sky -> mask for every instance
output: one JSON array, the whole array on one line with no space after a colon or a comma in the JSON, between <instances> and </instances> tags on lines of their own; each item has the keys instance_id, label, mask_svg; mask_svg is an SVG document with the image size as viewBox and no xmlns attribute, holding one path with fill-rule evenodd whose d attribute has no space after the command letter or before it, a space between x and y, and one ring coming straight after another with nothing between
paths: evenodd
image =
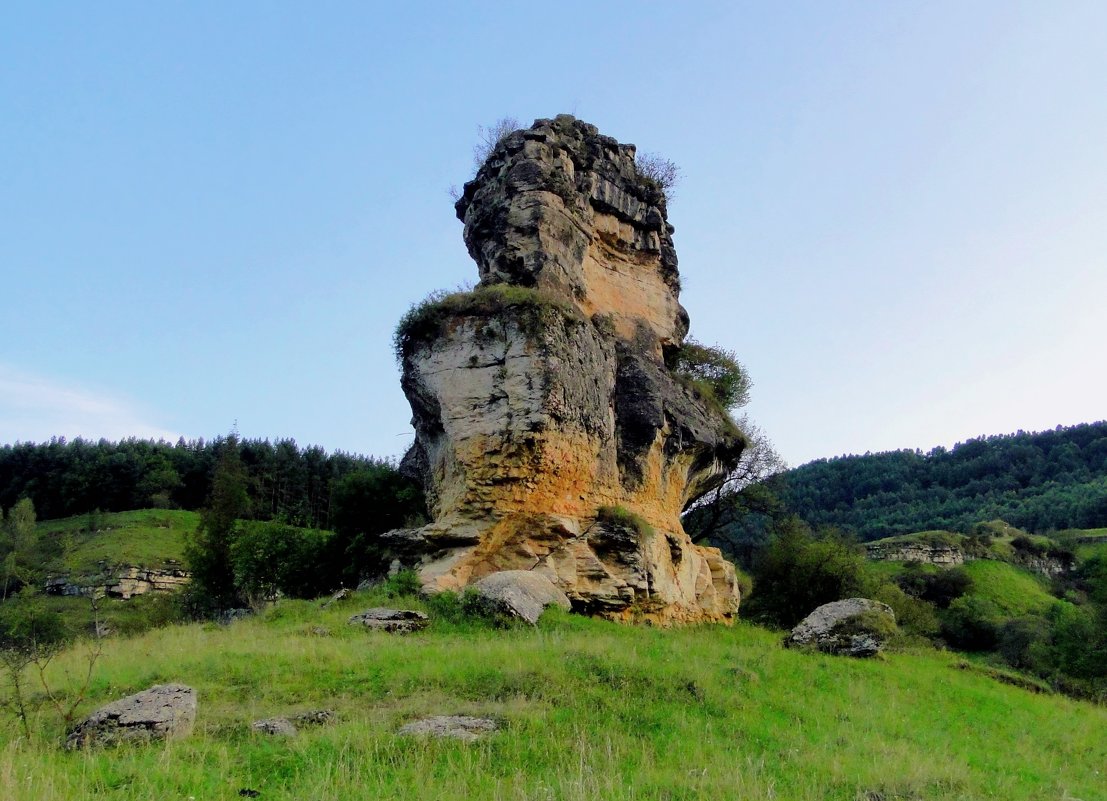
<instances>
[{"instance_id":1,"label":"sky","mask_svg":"<svg viewBox=\"0 0 1107 801\"><path fill-rule=\"evenodd\" d=\"M399 456L414 439L389 339L398 317L428 292L477 280L448 192L471 178L478 128L508 115L524 122L568 112L680 165L683 176L670 211L693 337L734 351L755 382L747 413L790 465L848 453L945 446L977 436L1050 428L1107 418L1103 322L1107 276L1107 4L1101 2L627 3L106 2L101 3L7 2L0 18L0 442L71 438L211 438L230 432L376 456Z\"/></svg>"}]
</instances>

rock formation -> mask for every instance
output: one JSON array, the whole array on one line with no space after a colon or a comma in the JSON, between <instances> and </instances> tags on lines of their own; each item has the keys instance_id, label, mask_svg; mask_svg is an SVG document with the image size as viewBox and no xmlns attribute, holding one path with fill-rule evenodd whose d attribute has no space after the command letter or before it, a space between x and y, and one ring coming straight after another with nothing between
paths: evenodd
<instances>
[{"instance_id":1,"label":"rock formation","mask_svg":"<svg viewBox=\"0 0 1107 801\"><path fill-rule=\"evenodd\" d=\"M190 574L181 568L169 567L158 569L128 565L121 565L105 569L100 575L79 577L61 576L50 577L45 581L46 594L70 596L84 595L99 598L107 597L125 600L150 592L161 593L173 592L184 587L190 581Z\"/></svg>"},{"instance_id":2,"label":"rock formation","mask_svg":"<svg viewBox=\"0 0 1107 801\"><path fill-rule=\"evenodd\" d=\"M636 169L635 148L600 134L595 127L564 115L509 134L499 142L456 204L467 248L479 267L480 283L474 291L440 295L411 310L398 327L396 345L417 437L403 468L423 480L434 522L422 529L393 531L384 538L394 557L415 566L428 590L459 589L499 570L534 570L563 590L578 611L620 619L645 619L660 623L731 619L740 602L733 569L717 549L694 546L681 526L681 511L720 481L739 458L746 441L725 410L697 385L675 370L689 319L680 302L677 263L662 187Z\"/></svg>"},{"instance_id":3,"label":"rock formation","mask_svg":"<svg viewBox=\"0 0 1107 801\"><path fill-rule=\"evenodd\" d=\"M874 542L866 545L866 552L869 559L876 561L918 562L946 567L962 565L966 560L966 555L960 547L953 545L936 544L923 541L908 541L906 542Z\"/></svg>"}]
</instances>

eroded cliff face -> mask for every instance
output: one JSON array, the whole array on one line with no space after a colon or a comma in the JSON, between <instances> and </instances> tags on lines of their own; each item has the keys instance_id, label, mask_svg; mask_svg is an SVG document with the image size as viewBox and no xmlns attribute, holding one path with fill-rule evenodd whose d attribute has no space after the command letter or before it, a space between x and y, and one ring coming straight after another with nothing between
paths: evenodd
<instances>
[{"instance_id":1,"label":"eroded cliff face","mask_svg":"<svg viewBox=\"0 0 1107 801\"><path fill-rule=\"evenodd\" d=\"M689 502L717 484L734 465L746 442L731 420L666 368L665 358L687 334L688 316L678 302L679 280L663 193L634 169L634 146L622 145L572 117L562 116L513 133L500 142L456 205L467 245L479 268L481 283L473 293L455 295L411 312L401 327L404 390L412 406L417 439L404 465L423 479L434 521L423 529L392 531L385 540L401 560L416 566L429 589L459 589L495 571L524 569L543 573L566 592L577 609L616 618L663 622L731 619L740 602L733 569L716 549L694 546L681 526L680 513Z\"/></svg>"}]
</instances>

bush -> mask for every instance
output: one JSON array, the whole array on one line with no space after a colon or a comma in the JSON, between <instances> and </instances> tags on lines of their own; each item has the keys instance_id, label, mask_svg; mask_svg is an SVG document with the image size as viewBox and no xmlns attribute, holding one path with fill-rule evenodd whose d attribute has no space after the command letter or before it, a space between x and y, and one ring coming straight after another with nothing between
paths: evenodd
<instances>
[{"instance_id":1,"label":"bush","mask_svg":"<svg viewBox=\"0 0 1107 801\"><path fill-rule=\"evenodd\" d=\"M997 633L997 650L1004 660L1014 668L1043 674L1048 668L1048 648L1051 635L1050 626L1047 620L1035 615L1005 620L999 627Z\"/></svg>"},{"instance_id":2,"label":"bush","mask_svg":"<svg viewBox=\"0 0 1107 801\"><path fill-rule=\"evenodd\" d=\"M32 587L27 587L0 605L0 650L30 653L44 652L60 647L72 636L61 614L47 606L39 591Z\"/></svg>"},{"instance_id":3,"label":"bush","mask_svg":"<svg viewBox=\"0 0 1107 801\"><path fill-rule=\"evenodd\" d=\"M683 378L695 391L721 410L728 411L742 406L749 402L749 395L752 384L745 370L737 361L734 352L715 347L706 346L688 338L681 346L670 353L667 359L671 371L679 378Z\"/></svg>"},{"instance_id":4,"label":"bush","mask_svg":"<svg viewBox=\"0 0 1107 801\"><path fill-rule=\"evenodd\" d=\"M246 598L256 600L271 598L279 592L294 598L312 598L331 590L337 582L337 577L327 564L328 542L333 535L325 531L299 528L275 522L250 521L238 523L230 550L236 588Z\"/></svg>"},{"instance_id":5,"label":"bush","mask_svg":"<svg viewBox=\"0 0 1107 801\"><path fill-rule=\"evenodd\" d=\"M478 170L503 140L512 133L521 129L519 121L515 117L506 116L487 127L478 125L478 142L474 147L474 166Z\"/></svg>"},{"instance_id":6,"label":"bush","mask_svg":"<svg viewBox=\"0 0 1107 801\"><path fill-rule=\"evenodd\" d=\"M1003 621L999 608L991 601L973 596L964 596L953 601L941 617L941 631L944 638L953 646L970 651L982 651L993 650L997 644L999 629Z\"/></svg>"},{"instance_id":7,"label":"bush","mask_svg":"<svg viewBox=\"0 0 1107 801\"><path fill-rule=\"evenodd\" d=\"M411 569L405 569L399 571L387 579L382 586L385 593L390 599L407 596L418 596L422 590L422 584L417 572Z\"/></svg>"},{"instance_id":8,"label":"bush","mask_svg":"<svg viewBox=\"0 0 1107 801\"><path fill-rule=\"evenodd\" d=\"M755 562L753 572L753 590L746 608L752 617L787 628L792 627L818 606L833 601L865 594L871 583L867 580L865 560L858 547L831 531L816 537L800 519L792 517L775 524L771 530L773 540Z\"/></svg>"},{"instance_id":9,"label":"bush","mask_svg":"<svg viewBox=\"0 0 1107 801\"><path fill-rule=\"evenodd\" d=\"M471 586L460 593L449 591L436 593L426 598L425 603L433 619L455 625L475 624L482 627L497 625L502 625L508 621L490 609L485 601Z\"/></svg>"},{"instance_id":10,"label":"bush","mask_svg":"<svg viewBox=\"0 0 1107 801\"><path fill-rule=\"evenodd\" d=\"M403 475L390 463L382 462L350 474L337 483L334 490L332 520L336 535L329 543L328 570L333 576L333 584L355 585L363 577L383 574L386 567L379 545L379 535L394 529L419 527L428 520L423 489L417 482Z\"/></svg>"},{"instance_id":11,"label":"bush","mask_svg":"<svg viewBox=\"0 0 1107 801\"><path fill-rule=\"evenodd\" d=\"M926 602L910 596L894 584L886 583L879 586L870 596L874 599L887 604L892 608L899 626L904 633L929 638L937 635L940 630L939 620L933 606Z\"/></svg>"},{"instance_id":12,"label":"bush","mask_svg":"<svg viewBox=\"0 0 1107 801\"><path fill-rule=\"evenodd\" d=\"M680 180L680 168L673 161L654 153L641 153L636 155L635 162L635 167L640 177L658 189L664 196L667 202L671 202L674 198L674 191Z\"/></svg>"},{"instance_id":13,"label":"bush","mask_svg":"<svg viewBox=\"0 0 1107 801\"><path fill-rule=\"evenodd\" d=\"M952 601L965 595L972 587L972 577L961 568L952 568L933 570L928 570L918 563L908 563L896 578L896 582L904 592L911 596L931 603L940 609L948 608Z\"/></svg>"}]
</instances>

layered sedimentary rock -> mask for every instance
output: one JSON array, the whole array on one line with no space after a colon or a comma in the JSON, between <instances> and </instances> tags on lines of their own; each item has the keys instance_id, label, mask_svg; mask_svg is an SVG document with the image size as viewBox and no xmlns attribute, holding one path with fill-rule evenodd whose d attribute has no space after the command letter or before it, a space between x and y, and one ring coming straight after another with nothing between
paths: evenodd
<instances>
[{"instance_id":1,"label":"layered sedimentary rock","mask_svg":"<svg viewBox=\"0 0 1107 801\"><path fill-rule=\"evenodd\" d=\"M870 543L866 545L867 557L875 561L890 561L913 562L943 566L956 566L964 564L966 556L961 548L953 545L932 544L921 542L889 543Z\"/></svg>"},{"instance_id":2,"label":"layered sedimentary rock","mask_svg":"<svg viewBox=\"0 0 1107 801\"><path fill-rule=\"evenodd\" d=\"M101 598L106 596L125 600L151 592L172 592L183 588L190 581L190 573L172 566L159 569L127 565L121 565L108 569L100 575L75 578L68 576L51 577L46 580L45 589L47 594L71 596L83 595Z\"/></svg>"},{"instance_id":3,"label":"layered sedimentary rock","mask_svg":"<svg viewBox=\"0 0 1107 801\"><path fill-rule=\"evenodd\" d=\"M412 310L398 329L404 389L412 407L416 441L403 466L423 480L434 522L422 529L394 531L385 536L393 555L416 567L428 589L459 589L499 570L534 570L552 580L581 612L662 622L730 619L740 602L733 569L716 549L694 546L681 526L681 510L724 478L746 443L729 416L668 367L688 330L688 316L679 303L679 277L663 189L635 168L635 150L571 117L559 116L502 138L456 205L467 245L482 278L476 291L444 297Z\"/></svg>"}]
</instances>

